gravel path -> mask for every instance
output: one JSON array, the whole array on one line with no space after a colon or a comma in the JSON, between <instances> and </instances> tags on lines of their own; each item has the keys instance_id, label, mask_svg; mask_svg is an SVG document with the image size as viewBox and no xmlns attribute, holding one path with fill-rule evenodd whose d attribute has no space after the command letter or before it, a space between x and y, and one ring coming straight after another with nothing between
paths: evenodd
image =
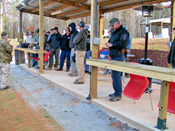
<instances>
[{"instance_id":1,"label":"gravel path","mask_svg":"<svg viewBox=\"0 0 175 131\"><path fill-rule=\"evenodd\" d=\"M125 130L129 131L136 130L131 128L125 123L125 124L107 115L108 114L106 111L99 107L95 105L91 104L87 101L82 100L73 95L69 94L69 93L62 90L51 83L43 79L37 75L29 73L20 67L13 64L11 64L11 70L9 84L16 89L17 92L21 93L24 99L35 109L39 106L45 109L56 121L65 131L108 131L121 130Z\"/></svg>"}]
</instances>

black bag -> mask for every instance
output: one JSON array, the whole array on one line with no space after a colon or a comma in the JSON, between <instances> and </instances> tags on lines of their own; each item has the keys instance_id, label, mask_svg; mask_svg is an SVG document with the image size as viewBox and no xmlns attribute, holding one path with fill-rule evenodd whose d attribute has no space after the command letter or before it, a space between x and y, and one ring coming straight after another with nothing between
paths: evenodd
<instances>
[{"instance_id":1,"label":"black bag","mask_svg":"<svg viewBox=\"0 0 175 131\"><path fill-rule=\"evenodd\" d=\"M22 43L21 46L21 48L28 48L29 44L27 43Z\"/></svg>"},{"instance_id":2,"label":"black bag","mask_svg":"<svg viewBox=\"0 0 175 131\"><path fill-rule=\"evenodd\" d=\"M72 61L75 62L76 62L76 56L74 56L76 55L72 56Z\"/></svg>"}]
</instances>

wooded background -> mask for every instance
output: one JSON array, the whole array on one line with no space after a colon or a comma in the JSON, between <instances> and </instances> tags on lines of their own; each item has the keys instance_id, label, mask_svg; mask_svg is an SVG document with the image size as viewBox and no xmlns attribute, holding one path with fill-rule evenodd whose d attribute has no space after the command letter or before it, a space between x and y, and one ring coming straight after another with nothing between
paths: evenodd
<instances>
[{"instance_id":1,"label":"wooded background","mask_svg":"<svg viewBox=\"0 0 175 131\"><path fill-rule=\"evenodd\" d=\"M126 10L117 11L109 13L104 14L104 29L109 29L108 26L109 22L112 17L118 17L122 25L127 26L129 31L132 35L135 38L144 37L145 31L145 26L143 25L141 26L140 24L145 21L145 20L144 16L143 18L141 12L138 12L132 9L124 9ZM19 3L23 1L24 0L1 0L1 8L0 6L1 14L1 30L5 30L9 33L9 37L12 38L17 38L19 23L19 12L15 8ZM34 30L38 28L39 26L39 17L40 16L31 14L23 13L23 20L22 31L24 32L27 30ZM59 32L62 34L65 27L65 21L62 20L45 17L45 30L48 31L52 28L56 26L59 28ZM164 10L160 11L154 11L153 13L153 17L148 19L150 19L169 18L171 13L170 8L166 5L170 5L170 1L163 4ZM82 20L85 21L86 24L90 24L90 16L86 17L69 20L69 23L74 22L77 24ZM159 27L153 25L152 30L153 34L159 34Z\"/></svg>"}]
</instances>

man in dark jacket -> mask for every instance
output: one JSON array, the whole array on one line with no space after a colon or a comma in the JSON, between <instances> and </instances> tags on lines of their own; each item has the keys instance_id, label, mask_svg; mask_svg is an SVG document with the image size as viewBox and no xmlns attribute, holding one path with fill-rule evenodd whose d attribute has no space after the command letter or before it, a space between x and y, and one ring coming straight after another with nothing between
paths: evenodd
<instances>
[{"instance_id":1,"label":"man in dark jacket","mask_svg":"<svg viewBox=\"0 0 175 131\"><path fill-rule=\"evenodd\" d=\"M172 63L172 68L175 68L175 39L174 39L169 52L168 57L168 63ZM175 27L174 25L173 32L175 35Z\"/></svg>"},{"instance_id":2,"label":"man in dark jacket","mask_svg":"<svg viewBox=\"0 0 175 131\"><path fill-rule=\"evenodd\" d=\"M85 80L85 75L84 62L84 58L86 49L87 37L88 30L84 29L85 25L85 24L82 20L79 25L80 32L74 37L73 41L76 52L76 64L78 71L78 80L77 78L74 82L74 84L84 84Z\"/></svg>"},{"instance_id":3,"label":"man in dark jacket","mask_svg":"<svg viewBox=\"0 0 175 131\"><path fill-rule=\"evenodd\" d=\"M71 52L70 59L72 72L67 75L71 76L78 76L78 71L77 70L75 56L75 52L73 40L74 38L78 33L77 29L76 31L76 27L75 23L72 23L68 25L68 26L70 30L71 35L70 33L70 38L69 47L71 48Z\"/></svg>"},{"instance_id":4,"label":"man in dark jacket","mask_svg":"<svg viewBox=\"0 0 175 131\"><path fill-rule=\"evenodd\" d=\"M62 38L60 42L60 47L62 51L61 50L61 55L60 60L61 58L60 63L60 68L56 70L58 71L62 71L63 69L65 59L65 57L67 61L66 64L66 72L68 72L70 68L70 56L71 48L69 47L70 35L70 30L68 27L65 29L65 33Z\"/></svg>"},{"instance_id":5,"label":"man in dark jacket","mask_svg":"<svg viewBox=\"0 0 175 131\"><path fill-rule=\"evenodd\" d=\"M123 29L123 27L120 23L118 19L119 18L113 18L110 20L110 24L109 27L112 27L114 30L111 35L111 36L109 40L106 44L107 47L109 47L109 54L112 60L121 61L122 61L121 57L122 51L122 49L125 49L129 38L129 34L127 30ZM113 94L109 94L109 97L112 97L108 100L113 101L117 101L121 99L122 95L122 85L120 73L121 72L117 71L112 70L112 74L111 75L113 82L113 87L115 92Z\"/></svg>"},{"instance_id":6,"label":"man in dark jacket","mask_svg":"<svg viewBox=\"0 0 175 131\"><path fill-rule=\"evenodd\" d=\"M50 45L50 56L48 70L51 70L52 69L53 61L53 55L55 55L55 65L54 66L56 70L59 63L59 59L60 45L60 41L62 37L60 33L59 34L58 29L56 26L54 29L54 33L51 35L49 40L48 41Z\"/></svg>"}]
</instances>

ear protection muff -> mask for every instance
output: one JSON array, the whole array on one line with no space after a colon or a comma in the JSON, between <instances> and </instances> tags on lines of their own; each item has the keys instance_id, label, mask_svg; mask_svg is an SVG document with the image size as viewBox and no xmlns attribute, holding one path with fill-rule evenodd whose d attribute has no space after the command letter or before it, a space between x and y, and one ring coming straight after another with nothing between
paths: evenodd
<instances>
[{"instance_id":1,"label":"ear protection muff","mask_svg":"<svg viewBox=\"0 0 175 131\"><path fill-rule=\"evenodd\" d=\"M82 20L79 25L80 27L84 27L85 25L85 24Z\"/></svg>"}]
</instances>

